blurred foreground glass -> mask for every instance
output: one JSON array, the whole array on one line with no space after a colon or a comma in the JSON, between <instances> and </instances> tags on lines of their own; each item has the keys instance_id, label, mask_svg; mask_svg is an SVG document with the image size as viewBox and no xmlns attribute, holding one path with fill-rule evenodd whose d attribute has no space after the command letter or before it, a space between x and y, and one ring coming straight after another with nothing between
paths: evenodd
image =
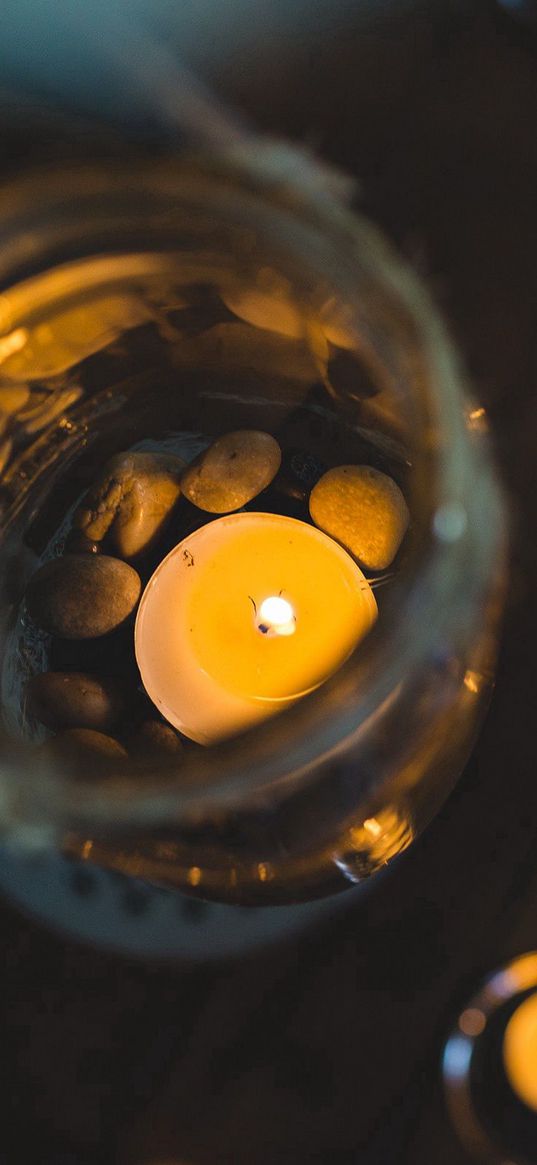
<instances>
[{"instance_id":1,"label":"blurred foreground glass","mask_svg":"<svg viewBox=\"0 0 537 1165\"><path fill-rule=\"evenodd\" d=\"M401 852L427 823L454 784L472 745L490 689L504 570L504 513L490 457L483 409L469 402L454 351L424 291L371 225L342 208L321 185L290 183L253 151L232 162L147 159L35 175L4 191L0 199L1 599L3 658L0 818L4 831L25 844L52 844L67 853L209 898L250 903L275 903L322 896L358 882ZM139 769L94 785L38 762L36 726L24 715L24 683L47 666L48 640L32 628L21 605L26 583L41 560L62 551L67 516L107 457L142 441L179 440L191 457L199 442L238 427L270 431L284 448L300 447L330 465L365 461L390 474L402 486L411 509L411 530L390 580L376 592L381 615L374 630L337 675L286 713L219 747L189 750L179 767Z\"/></svg>"}]
</instances>

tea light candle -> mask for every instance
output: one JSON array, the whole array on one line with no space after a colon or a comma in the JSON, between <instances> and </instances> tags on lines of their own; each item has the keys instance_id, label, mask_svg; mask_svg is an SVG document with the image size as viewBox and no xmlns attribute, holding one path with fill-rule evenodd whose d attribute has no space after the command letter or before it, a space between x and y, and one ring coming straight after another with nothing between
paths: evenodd
<instances>
[{"instance_id":1,"label":"tea light candle","mask_svg":"<svg viewBox=\"0 0 537 1165\"><path fill-rule=\"evenodd\" d=\"M135 627L135 655L147 693L168 721L190 738L202 744L212 744L266 718L318 687L343 664L377 618L377 605L369 583L348 553L320 530L295 519L272 514L243 512L221 517L201 527L172 550L155 571L141 599Z\"/></svg>"}]
</instances>

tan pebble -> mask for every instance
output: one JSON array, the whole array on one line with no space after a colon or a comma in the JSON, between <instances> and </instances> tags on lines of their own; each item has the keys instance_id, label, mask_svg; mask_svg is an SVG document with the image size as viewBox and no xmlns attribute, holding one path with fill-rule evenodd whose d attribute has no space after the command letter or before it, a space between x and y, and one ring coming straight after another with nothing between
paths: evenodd
<instances>
[{"instance_id":1,"label":"tan pebble","mask_svg":"<svg viewBox=\"0 0 537 1165\"><path fill-rule=\"evenodd\" d=\"M315 524L342 545L369 571L384 571L395 557L409 524L409 511L403 495L397 484L388 476L369 466L346 465L331 469L322 476L310 495L310 513Z\"/></svg>"},{"instance_id":2,"label":"tan pebble","mask_svg":"<svg viewBox=\"0 0 537 1165\"><path fill-rule=\"evenodd\" d=\"M35 380L57 376L114 341L125 331L144 323L152 318L152 310L139 297L123 294L109 294L51 314L47 323L41 323L24 331L24 342L19 344L3 361L2 372L11 378Z\"/></svg>"},{"instance_id":3,"label":"tan pebble","mask_svg":"<svg viewBox=\"0 0 537 1165\"><path fill-rule=\"evenodd\" d=\"M182 491L189 500L200 509L213 513L228 513L238 509L254 498L269 485L280 468L281 460L281 450L275 439L267 433L253 430L239 430L220 437L186 469L182 479Z\"/></svg>"},{"instance_id":4,"label":"tan pebble","mask_svg":"<svg viewBox=\"0 0 537 1165\"><path fill-rule=\"evenodd\" d=\"M113 737L92 729L82 728L73 728L63 731L40 747L39 756L52 763L66 769L66 775L83 780L100 779L119 770L123 770L128 757L126 749Z\"/></svg>"},{"instance_id":5,"label":"tan pebble","mask_svg":"<svg viewBox=\"0 0 537 1165\"><path fill-rule=\"evenodd\" d=\"M136 571L120 559L102 555L67 554L62 557L50 560L40 567L30 580L25 594L28 611L38 627L52 635L71 640L99 638L121 626L132 615L140 597L141 581Z\"/></svg>"},{"instance_id":6,"label":"tan pebble","mask_svg":"<svg viewBox=\"0 0 537 1165\"><path fill-rule=\"evenodd\" d=\"M27 385L19 385L21 386L0 387L0 413L12 415L17 413L28 403L30 392Z\"/></svg>"},{"instance_id":7,"label":"tan pebble","mask_svg":"<svg viewBox=\"0 0 537 1165\"><path fill-rule=\"evenodd\" d=\"M102 473L85 496L74 518L74 525L91 541L100 542L109 531L115 549L122 558L132 559L147 549L162 532L181 493L180 479L185 464L180 458L170 454L131 452L118 454L105 467Z\"/></svg>"}]
</instances>

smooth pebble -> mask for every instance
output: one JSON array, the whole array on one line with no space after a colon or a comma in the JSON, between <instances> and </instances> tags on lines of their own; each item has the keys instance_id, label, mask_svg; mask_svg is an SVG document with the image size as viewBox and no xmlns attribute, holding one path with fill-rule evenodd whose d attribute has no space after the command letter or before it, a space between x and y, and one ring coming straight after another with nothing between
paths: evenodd
<instances>
[{"instance_id":1,"label":"smooth pebble","mask_svg":"<svg viewBox=\"0 0 537 1165\"><path fill-rule=\"evenodd\" d=\"M60 765L67 770L66 775L82 779L98 779L118 770L124 770L128 757L127 751L115 738L95 730L84 728L72 728L64 731L42 745L39 750L39 756L49 762Z\"/></svg>"},{"instance_id":2,"label":"smooth pebble","mask_svg":"<svg viewBox=\"0 0 537 1165\"><path fill-rule=\"evenodd\" d=\"M135 755L146 757L157 756L161 757L172 756L178 756L183 750L183 745L181 739L171 726L157 720L146 720L141 726L132 743L131 748Z\"/></svg>"},{"instance_id":3,"label":"smooth pebble","mask_svg":"<svg viewBox=\"0 0 537 1165\"><path fill-rule=\"evenodd\" d=\"M87 539L98 543L108 534L117 553L124 558L131 559L146 551L162 532L181 493L180 481L185 463L173 454L159 453L129 452L118 454L110 460L99 477L84 498L74 517L74 525Z\"/></svg>"},{"instance_id":4,"label":"smooth pebble","mask_svg":"<svg viewBox=\"0 0 537 1165\"><path fill-rule=\"evenodd\" d=\"M103 555L67 555L47 562L31 578L25 595L29 613L39 628L53 635L70 640L99 638L119 627L127 620L136 607L141 591L141 581L136 571L130 566L118 559Z\"/></svg>"},{"instance_id":5,"label":"smooth pebble","mask_svg":"<svg viewBox=\"0 0 537 1165\"><path fill-rule=\"evenodd\" d=\"M221 436L187 468L182 479L182 490L186 497L200 509L213 513L228 513L236 510L249 502L268 486L277 473L281 463L281 450L276 440L268 433L252 430L240 430Z\"/></svg>"},{"instance_id":6,"label":"smooth pebble","mask_svg":"<svg viewBox=\"0 0 537 1165\"><path fill-rule=\"evenodd\" d=\"M314 488L310 497L310 514L315 524L342 545L367 569L373 571L385 570L395 557L409 524L409 511L404 497L398 485L388 476L370 466L345 465L328 470Z\"/></svg>"},{"instance_id":7,"label":"smooth pebble","mask_svg":"<svg viewBox=\"0 0 537 1165\"><path fill-rule=\"evenodd\" d=\"M113 677L100 678L79 672L68 673L51 671L33 677L26 686L27 710L44 725L52 729L86 728L107 732L125 712L127 702L123 686Z\"/></svg>"}]
</instances>

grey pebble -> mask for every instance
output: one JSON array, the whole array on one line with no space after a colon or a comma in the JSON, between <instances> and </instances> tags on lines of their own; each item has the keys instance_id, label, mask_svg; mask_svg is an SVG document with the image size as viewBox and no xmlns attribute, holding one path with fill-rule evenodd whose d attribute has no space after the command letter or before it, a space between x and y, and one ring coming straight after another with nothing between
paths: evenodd
<instances>
[{"instance_id":1,"label":"grey pebble","mask_svg":"<svg viewBox=\"0 0 537 1165\"><path fill-rule=\"evenodd\" d=\"M132 567L118 559L102 555L67 555L44 564L31 578L26 593L26 602L29 613L38 627L51 634L66 639L76 640L96 638L107 634L122 625L133 612L140 597L141 587L140 577Z\"/></svg>"},{"instance_id":2,"label":"grey pebble","mask_svg":"<svg viewBox=\"0 0 537 1165\"><path fill-rule=\"evenodd\" d=\"M185 463L178 457L172 454L134 451L118 454L110 460L85 496L74 517L73 524L89 541L98 543L108 534L115 550L123 558L131 559L147 550L163 530L181 493L180 479Z\"/></svg>"},{"instance_id":3,"label":"grey pebble","mask_svg":"<svg viewBox=\"0 0 537 1165\"><path fill-rule=\"evenodd\" d=\"M38 751L39 757L47 763L58 764L65 770L67 776L83 779L99 779L125 769L128 756L126 749L114 738L106 734L88 728L72 728L61 733L41 746Z\"/></svg>"},{"instance_id":4,"label":"grey pebble","mask_svg":"<svg viewBox=\"0 0 537 1165\"><path fill-rule=\"evenodd\" d=\"M208 512L221 514L233 512L249 502L268 486L278 472L281 462L281 450L276 440L268 433L255 430L239 430L222 435L186 469L182 479L182 490L186 497L199 508Z\"/></svg>"},{"instance_id":5,"label":"grey pebble","mask_svg":"<svg viewBox=\"0 0 537 1165\"><path fill-rule=\"evenodd\" d=\"M111 676L101 678L78 672L57 672L51 671L33 677L26 686L27 710L45 726L52 729L85 728L103 731L109 730L125 712L127 703L123 685Z\"/></svg>"}]
</instances>

